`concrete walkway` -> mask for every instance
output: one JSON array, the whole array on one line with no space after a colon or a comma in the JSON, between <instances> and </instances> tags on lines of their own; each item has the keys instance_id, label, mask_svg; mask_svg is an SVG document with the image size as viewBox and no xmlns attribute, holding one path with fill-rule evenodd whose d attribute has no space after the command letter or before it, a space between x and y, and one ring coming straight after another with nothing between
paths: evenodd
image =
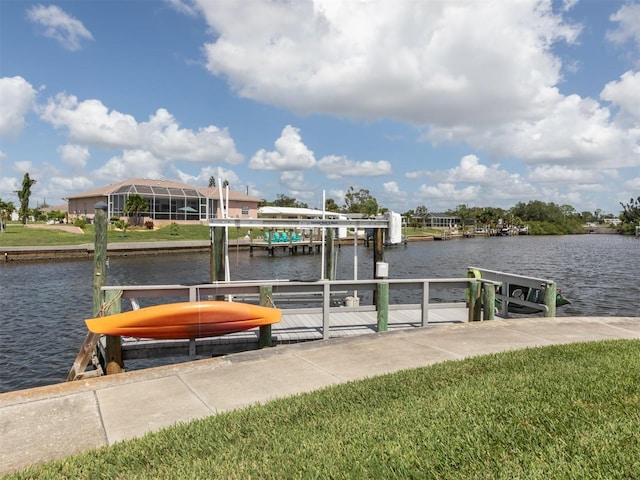
<instances>
[{"instance_id":1,"label":"concrete walkway","mask_svg":"<svg viewBox=\"0 0 640 480\"><path fill-rule=\"evenodd\" d=\"M555 344L613 339L640 339L640 317L563 317L551 319L535 317L438 326L283 346L187 363L56 385L0 394L0 473L5 473L93 448L140 436L174 424L345 382L450 360L514 349Z\"/></svg>"}]
</instances>

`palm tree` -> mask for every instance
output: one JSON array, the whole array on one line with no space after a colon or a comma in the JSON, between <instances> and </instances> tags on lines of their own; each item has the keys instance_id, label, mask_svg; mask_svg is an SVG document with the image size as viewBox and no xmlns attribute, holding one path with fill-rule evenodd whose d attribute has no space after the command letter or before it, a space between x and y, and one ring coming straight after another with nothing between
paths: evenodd
<instances>
[{"instance_id":1,"label":"palm tree","mask_svg":"<svg viewBox=\"0 0 640 480\"><path fill-rule=\"evenodd\" d=\"M149 208L148 201L144 199L141 195L137 194L133 194L128 196L124 209L124 213L129 216L133 216L136 218L135 223L137 226L139 223L139 213L148 211Z\"/></svg>"},{"instance_id":2,"label":"palm tree","mask_svg":"<svg viewBox=\"0 0 640 480\"><path fill-rule=\"evenodd\" d=\"M21 204L19 211L20 217L23 224L26 224L29 213L29 201L31 193L31 187L36 183L36 179L31 179L28 173L25 173L23 179L22 185L22 189L14 192L17 194Z\"/></svg>"}]
</instances>

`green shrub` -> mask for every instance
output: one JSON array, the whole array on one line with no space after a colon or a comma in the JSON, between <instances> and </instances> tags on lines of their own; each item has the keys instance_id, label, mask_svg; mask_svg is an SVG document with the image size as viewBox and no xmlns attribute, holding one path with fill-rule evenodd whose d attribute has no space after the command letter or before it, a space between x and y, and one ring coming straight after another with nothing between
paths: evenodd
<instances>
[{"instance_id":1,"label":"green shrub","mask_svg":"<svg viewBox=\"0 0 640 480\"><path fill-rule=\"evenodd\" d=\"M179 230L180 228L178 224L174 222L172 222L170 226L170 235L174 235L175 236L179 235Z\"/></svg>"},{"instance_id":2,"label":"green shrub","mask_svg":"<svg viewBox=\"0 0 640 480\"><path fill-rule=\"evenodd\" d=\"M123 238L126 234L126 232L127 228L131 226L129 223L123 220L118 220L115 224L116 228L120 229L122 232L121 231L121 235Z\"/></svg>"},{"instance_id":3,"label":"green shrub","mask_svg":"<svg viewBox=\"0 0 640 480\"><path fill-rule=\"evenodd\" d=\"M85 219L83 218L78 218L74 220L74 226L84 229L85 228L87 223Z\"/></svg>"}]
</instances>

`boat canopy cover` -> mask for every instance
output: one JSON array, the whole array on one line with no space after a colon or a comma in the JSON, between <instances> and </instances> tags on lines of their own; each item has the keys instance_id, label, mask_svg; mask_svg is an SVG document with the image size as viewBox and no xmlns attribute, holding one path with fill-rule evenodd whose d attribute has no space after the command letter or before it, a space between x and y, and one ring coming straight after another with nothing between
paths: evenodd
<instances>
[{"instance_id":1,"label":"boat canopy cover","mask_svg":"<svg viewBox=\"0 0 640 480\"><path fill-rule=\"evenodd\" d=\"M344 215L334 212L325 212L321 210L306 208L286 207L266 206L258 209L258 215L264 217L280 217L284 218L288 217L303 218L321 218L324 212L324 216L330 218L343 216Z\"/></svg>"}]
</instances>

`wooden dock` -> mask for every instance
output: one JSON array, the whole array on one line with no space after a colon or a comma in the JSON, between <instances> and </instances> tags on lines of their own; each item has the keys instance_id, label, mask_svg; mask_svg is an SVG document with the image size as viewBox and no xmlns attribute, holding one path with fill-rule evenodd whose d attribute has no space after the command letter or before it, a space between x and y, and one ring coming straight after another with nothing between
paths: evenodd
<instances>
[{"instance_id":1,"label":"wooden dock","mask_svg":"<svg viewBox=\"0 0 640 480\"><path fill-rule=\"evenodd\" d=\"M255 329L219 337L191 340L160 340L138 339L127 337L122 338L122 352L123 360L128 360L174 356L214 356L250 350L259 349L259 329ZM272 326L272 337L273 345L305 342L323 339L323 316L321 308L309 308L305 309L284 309L281 322ZM345 307L331 308L329 338L338 338L377 333L377 313L372 305L363 307ZM422 326L421 316L422 312L419 305L398 305L390 308L388 318L388 331L395 330L417 328ZM430 310L428 326L468 322L468 310L463 304Z\"/></svg>"}]
</instances>

